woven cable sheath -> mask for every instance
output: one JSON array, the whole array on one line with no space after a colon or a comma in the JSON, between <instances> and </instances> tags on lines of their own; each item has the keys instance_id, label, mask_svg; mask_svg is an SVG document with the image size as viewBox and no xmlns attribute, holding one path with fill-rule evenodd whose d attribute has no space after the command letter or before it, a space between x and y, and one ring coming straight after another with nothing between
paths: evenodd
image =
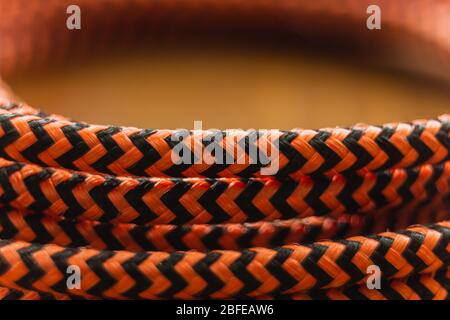
<instances>
[{"instance_id":1,"label":"woven cable sheath","mask_svg":"<svg viewBox=\"0 0 450 320\"><path fill-rule=\"evenodd\" d=\"M74 170L119 175L151 176L160 177L248 177L260 175L261 164L256 165L235 163L231 164L192 164L187 167L173 162L173 148L178 144L170 138L183 134L168 130L141 130L132 128L92 125L30 115L22 115L0 107L0 125L3 129L4 133L0 143L0 154L5 158L16 161L29 162L44 166L69 168ZM308 175L333 174L345 172L370 171L379 171L394 168L406 168L423 164L436 164L450 159L448 138L450 129L450 119L446 114L435 120L374 126L317 130L294 130L286 132L275 130L260 134L236 130L227 133L239 142L251 139L258 153L262 153L257 142L264 139L278 144L279 148L277 177ZM201 135L190 132L188 147L201 144L207 132ZM34 136L33 142L26 138ZM227 143L225 137L223 144Z\"/></svg>"},{"instance_id":2,"label":"woven cable sheath","mask_svg":"<svg viewBox=\"0 0 450 320\"><path fill-rule=\"evenodd\" d=\"M402 279L395 279L390 281L384 280L380 289L368 289L366 285L354 285L341 289L332 289L316 290L306 294L279 295L269 296L261 296L253 298L247 297L245 299L254 299L269 300L273 299L294 300L350 300L354 299L363 300L443 300L449 298L450 282L450 270L444 268L430 274L416 275ZM4 287L0 287L0 300L80 300L85 298L75 295L51 294L28 290L12 289ZM89 299L96 299L92 297Z\"/></svg>"},{"instance_id":3,"label":"woven cable sheath","mask_svg":"<svg viewBox=\"0 0 450 320\"><path fill-rule=\"evenodd\" d=\"M369 299L450 300L450 115L404 122L319 129L195 131L150 129L89 124L72 120L62 115L48 114L18 100L6 84L0 81L0 300L142 299ZM83 12L83 29L74 34L64 29L68 0L47 0L45 7L38 1L0 1L0 71L2 76L54 60L63 60L69 54L80 55L144 41L144 33L162 36L169 30L182 34L184 30L198 31L195 26L205 26L216 37L229 26L251 31L251 27L323 41L347 38L360 49L371 49L374 43L383 47L399 47L403 40L409 45L406 54L413 54L430 63L427 73L448 78L450 67L450 35L443 32L449 19L450 0L435 0L431 6L426 0L386 1L281 0L277 1L209 0L157 1L119 0L77 1ZM267 163L178 163L172 156L180 142L171 138L183 136L192 159L196 157L196 147L204 145L203 139L213 134L223 137L225 155L243 151L245 160L251 159L245 147L254 147L256 152L277 151L270 164L276 163L279 169L270 175L261 174ZM359 27L365 24L368 4L378 4L383 10L383 32L368 34ZM81 288L70 289L67 285L67 268L76 265L81 271ZM367 284L369 266L378 266L381 272L381 288L371 290ZM407 5L419 16L403 14ZM270 150L263 150L260 143L269 142ZM33 17L44 18L38 25ZM423 72L415 63L412 70Z\"/></svg>"},{"instance_id":4,"label":"woven cable sheath","mask_svg":"<svg viewBox=\"0 0 450 320\"><path fill-rule=\"evenodd\" d=\"M76 293L106 298L174 298L189 299L210 297L215 298L227 298L246 295L254 297L270 294L285 293L289 294L300 293L315 289L336 288L346 285L361 283L367 277L366 270L372 264L383 266L383 274L386 279L400 279L416 273L424 274L435 272L449 263L450 223L440 223L427 226L412 227L397 233L387 232L371 237L358 236L336 242L322 241L309 246L289 245L273 249L253 248L240 251L220 250L206 252L144 252L114 251L32 244L20 241L0 241L0 258L2 265L0 276L0 285L50 293ZM60 271L65 269L71 264L79 266L83 275L81 289L68 289L66 285L66 274ZM24 269L28 271L22 277L16 278ZM135 281L123 281L129 278Z\"/></svg>"}]
</instances>

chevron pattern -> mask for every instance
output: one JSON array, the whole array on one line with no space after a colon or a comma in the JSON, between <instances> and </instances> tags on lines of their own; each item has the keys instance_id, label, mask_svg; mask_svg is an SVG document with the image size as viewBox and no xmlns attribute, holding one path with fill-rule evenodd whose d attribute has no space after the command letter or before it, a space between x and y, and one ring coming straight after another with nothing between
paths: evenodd
<instances>
[{"instance_id":1,"label":"chevron pattern","mask_svg":"<svg viewBox=\"0 0 450 320\"><path fill-rule=\"evenodd\" d=\"M319 290L313 291L307 294L298 294L257 297L260 299L307 300L450 300L450 272L449 268L444 268L431 274L414 275L403 279L383 280L379 289L368 289L366 285L355 285L344 288Z\"/></svg>"},{"instance_id":2,"label":"chevron pattern","mask_svg":"<svg viewBox=\"0 0 450 320\"><path fill-rule=\"evenodd\" d=\"M218 164L179 164L172 162L171 153L178 143L173 143L169 137L182 135L170 130L149 131L127 128L90 125L27 114L12 113L9 106L0 107L0 127L4 130L0 140L0 156L15 161L24 161L50 167L63 167L84 171L118 175L197 177L211 176L203 172L214 172L217 177L248 177L259 174L249 169L249 163L240 164L236 163L225 166ZM406 168L423 164L436 164L450 159L448 141L450 129L450 120L447 115L435 120L387 125L380 127L370 126L363 128L358 127L346 129L292 131L286 132L277 131L270 135L258 134L259 139L251 139L253 133L244 131L232 131L232 137L250 142L258 153L265 154L264 149L260 150L258 141L263 136L274 144L279 146L279 168L278 177L290 176L331 174L362 170L369 171L381 171L393 168ZM202 144L203 136L190 133L188 146ZM224 145L228 142L224 137ZM57 147L64 144L64 148Z\"/></svg>"},{"instance_id":3,"label":"chevron pattern","mask_svg":"<svg viewBox=\"0 0 450 320\"><path fill-rule=\"evenodd\" d=\"M20 211L2 211L0 218L0 238L11 239L43 244L53 243L61 246L76 247L88 246L95 249L145 251L161 251L172 252L180 250L196 250L204 252L217 249L234 250L253 247L271 247L280 246L290 243L311 243L315 241L326 239L335 239L367 232L367 227L373 225L373 218L342 215L339 219L320 217L311 217L302 219L280 220L272 222L259 222L242 224L192 225L167 225L145 226L130 224L115 224L84 220L74 221L56 218L42 214L25 214ZM388 219L384 218L384 224L380 221L376 224L384 229L388 227Z\"/></svg>"},{"instance_id":4,"label":"chevron pattern","mask_svg":"<svg viewBox=\"0 0 450 320\"><path fill-rule=\"evenodd\" d=\"M307 294L275 295L269 296L245 297L249 299L266 300L278 299L287 300L448 300L450 293L450 272L448 268L443 268L431 274L414 275L404 279L384 280L383 281L380 289L368 289L366 285L356 285L350 286L344 289L331 289L317 290ZM0 287L0 300L80 300L85 298L75 295L54 294L42 293L28 290L12 289Z\"/></svg>"},{"instance_id":5,"label":"chevron pattern","mask_svg":"<svg viewBox=\"0 0 450 320\"><path fill-rule=\"evenodd\" d=\"M299 243L306 244L325 239L337 240L343 237L380 232L387 229L395 229L404 228L411 224L418 212L430 211L429 215L424 215L422 223L427 223L447 217L447 202L438 198L427 208L419 205L414 209L408 207L401 210L394 210L371 216L341 214L338 218L313 216L301 219L279 220L267 222L262 221L250 223L175 225L163 225L145 226L134 224L118 224L80 219L72 220L42 214L26 213L15 210L0 209L0 239L11 239L43 244L53 243L62 246L75 247L86 246L101 250L163 251L170 252L181 250L197 250L203 252L220 249L231 250L254 247L274 247L292 243Z\"/></svg>"},{"instance_id":6,"label":"chevron pattern","mask_svg":"<svg viewBox=\"0 0 450 320\"><path fill-rule=\"evenodd\" d=\"M72 289L77 296L85 294L103 298L176 298L189 299L210 297L215 298L227 298L243 295L254 297L275 294L295 294L317 289L332 288L361 283L367 278L366 270L371 264L379 265L385 279L400 279L409 275L433 273L449 265L450 222L412 227L397 233L386 232L370 237L358 236L335 242L329 241L316 242L308 246L290 245L272 249L254 248L238 251L227 250L202 253L193 251L168 253L162 252L149 252L133 253L129 251L114 251L32 244L20 241L0 241L0 285L42 292L70 293L70 289L54 286L66 276L63 272L70 264L79 265L82 274L92 274L92 277L82 277L81 289ZM118 285L118 281L125 276L129 277L129 286ZM128 290L137 285L142 287L138 290ZM257 274L250 272L255 268L261 269ZM50 278L45 276L49 273L54 275ZM17 279L19 273L24 274Z\"/></svg>"},{"instance_id":7,"label":"chevron pattern","mask_svg":"<svg viewBox=\"0 0 450 320\"><path fill-rule=\"evenodd\" d=\"M13 289L5 287L0 287L0 300L82 300L83 298L78 296L58 294L51 294L28 290Z\"/></svg>"},{"instance_id":8,"label":"chevron pattern","mask_svg":"<svg viewBox=\"0 0 450 320\"><path fill-rule=\"evenodd\" d=\"M402 153L389 141L396 133L394 127L381 127L369 145L382 147L393 157L371 156L360 143L366 133L361 128L353 129L341 142L358 157L346 166L326 142L333 137L333 132L283 133L279 135L281 152L288 160L274 177L250 176L259 171L243 166L239 172L231 165L203 168L204 175L191 166L176 167L160 163L175 145L167 138L170 132L94 126L69 121L57 116L45 116L28 106L12 105L1 114L0 159L0 239L0 270L0 285L4 299L201 299L205 298L298 299L448 299L449 246L450 162L448 158L448 131L445 120L417 121L410 124L411 132L400 123L402 138ZM366 269L371 265L379 266L383 276L381 289L368 289ZM67 289L67 267L77 265L81 270L82 289ZM307 145L327 161L321 163L311 150L302 152L291 146L300 137L304 139L311 133ZM433 138L417 140L414 135L430 137L426 126L433 127ZM128 156L139 160L128 169L119 164L131 163ZM129 145L117 136L128 135L134 146ZM151 141L150 137L164 140L170 148L159 142ZM102 155L89 163L83 157L93 159L93 153ZM165 177L168 172L179 176L174 178ZM305 152L315 161L313 166ZM415 222L423 225L407 227Z\"/></svg>"},{"instance_id":9,"label":"chevron pattern","mask_svg":"<svg viewBox=\"0 0 450 320\"><path fill-rule=\"evenodd\" d=\"M375 125L359 125L343 128L244 131L240 130L212 131L167 130L97 125L76 121L57 114L47 114L25 104L15 102L12 93L0 83L0 300L195 299L388 300L450 300L450 115L443 115L433 119ZM263 23L278 25L287 8L303 22L313 17L322 27L321 16L365 18L366 9L356 3L321 1L209 1L206 7L200 1L159 1L149 6L143 1L114 1L111 17L102 16L103 5L95 1L78 0L96 16L96 23L87 21L90 32L80 34L85 45L107 40L117 18L131 31L143 18L167 16L172 12L188 12L183 18L208 16L208 21L225 20L230 11L234 19L242 14L244 24ZM10 71L36 61L50 60L56 42L61 55L76 49L61 28L54 27L56 12L66 12L66 1L50 1L47 7L28 2L1 0L0 38L6 39L0 51L0 70ZM402 17L402 26L409 26L412 38L416 32L439 57L448 66L448 40L431 34L448 17L444 14L431 24L429 5L422 0L413 1L421 16ZM206 139L214 133L223 138L213 153L226 163L206 163L198 151L215 145ZM396 28L401 7L386 0L383 9L384 23ZM373 289L367 286L370 266L380 267L382 287ZM68 267L79 267L81 286L74 289L67 287ZM30 22L32 16L45 16L48 23L35 30ZM178 163L174 154L191 159L190 163ZM279 169L264 176L264 171L274 165ZM440 1L440 10L449 7L446 1ZM129 38L128 31L116 36ZM417 19L421 20L420 29L415 29ZM117 17L123 8L128 14ZM296 35L301 29L300 21L295 30Z\"/></svg>"},{"instance_id":10,"label":"chevron pattern","mask_svg":"<svg viewBox=\"0 0 450 320\"><path fill-rule=\"evenodd\" d=\"M0 159L0 185L2 189L0 201L18 210L41 212L54 216L59 216L72 219L77 217L105 222L132 223L144 225L169 224L239 223L257 221L272 221L278 219L302 218L313 215L318 216L328 215L336 217L343 213L356 213L367 214L376 209L399 207L440 194L448 194L450 189L450 161L436 166L426 165L409 169L397 169L375 173L336 175L331 178L324 176L313 180L303 178L297 181L292 179L282 181L271 178L253 178L245 180L233 178L203 179L199 178L180 179L117 177L74 172L63 169L43 168L38 166ZM428 188L431 182L434 188Z\"/></svg>"}]
</instances>

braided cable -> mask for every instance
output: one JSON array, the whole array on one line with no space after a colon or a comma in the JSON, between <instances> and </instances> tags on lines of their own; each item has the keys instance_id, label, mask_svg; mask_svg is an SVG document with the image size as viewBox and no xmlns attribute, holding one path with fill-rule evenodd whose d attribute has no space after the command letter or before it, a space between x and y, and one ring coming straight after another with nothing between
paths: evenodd
<instances>
[{"instance_id":1,"label":"braided cable","mask_svg":"<svg viewBox=\"0 0 450 320\"><path fill-rule=\"evenodd\" d=\"M293 244L274 249L262 248L253 248L240 251L216 250L205 252L144 252L114 251L32 244L20 241L1 240L0 245L0 285L50 293L71 293L66 284L65 271L70 264L78 265L85 276L81 280L81 288L72 290L75 294L109 298L179 298L183 299L206 298L229 298L245 295L253 297L263 295L300 293L315 289L336 288L346 285L361 283L367 278L366 270L371 265L380 265L385 279L400 279L416 273L432 273L449 264L450 222L423 226L416 226L397 233L387 232L370 237L359 236L337 241L320 241L307 246ZM28 271L23 277L17 277L24 269ZM127 285L123 285L123 279L127 279Z\"/></svg>"},{"instance_id":2,"label":"braided cable","mask_svg":"<svg viewBox=\"0 0 450 320\"><path fill-rule=\"evenodd\" d=\"M366 285L355 285L339 289L317 290L307 294L300 294L269 296L262 296L248 299L270 300L274 299L291 300L350 300L354 299L365 300L388 300L392 299L399 300L445 300L449 298L450 290L450 270L445 268L431 274L415 275L404 279L384 280L383 281L380 289L368 289ZM78 300L83 299L83 297L72 295L42 293L28 290L12 289L0 287L0 300Z\"/></svg>"},{"instance_id":3,"label":"braided cable","mask_svg":"<svg viewBox=\"0 0 450 320\"><path fill-rule=\"evenodd\" d=\"M174 148L177 144L171 137L182 136L185 131L179 132L171 130L141 130L134 128L94 125L50 118L12 113L0 107L0 126L4 131L0 143L0 155L4 158L16 161L34 163L42 166L68 168L74 170L123 176L186 177L248 177L260 175L261 164L252 165L248 163L217 164L197 163L193 162L187 168L173 160ZM274 160L278 165L277 177L328 174L362 171L379 171L394 168L405 168L425 164L436 164L450 159L448 138L450 133L450 120L448 115L442 115L439 119L409 123L386 124L380 127L375 126L313 130L305 130L253 132L235 130L219 134L224 137L223 146L227 144L227 136L241 144L245 141L251 141L258 155L271 151L261 150L258 142L264 139L279 144L279 156ZM190 130L186 146L191 147L201 144L207 133L197 134ZM232 158L236 159L236 150Z\"/></svg>"},{"instance_id":4,"label":"braided cable","mask_svg":"<svg viewBox=\"0 0 450 320\"><path fill-rule=\"evenodd\" d=\"M445 114L435 118L393 123L317 129L200 131L148 129L88 124L54 114L48 114L18 100L7 86L0 80L0 300L145 299L363 299L450 300L450 116ZM228 24L245 29L251 26L292 34L348 37L361 48L369 48L365 33L358 27L372 1L292 0L254 1L184 0L149 2L137 0L97 1L79 0L86 23L80 32L71 34L55 26L64 23L67 0L49 0L45 8L36 1L0 1L2 16L0 23L0 70L2 76L36 64L62 59L69 53L80 54L143 40L133 29L145 30L152 34L164 34L166 25L161 16L172 16L172 26L180 32L199 20L215 35ZM431 7L426 0L407 0L418 10L419 18L403 14L405 1L376 0L383 8L384 27L389 31L370 39L392 48L406 34L412 45L407 52L423 56L439 67L429 72L448 78L450 67L450 36L439 31L449 18L450 0L439 0ZM244 162L196 162L202 155L196 149L206 147L205 136L221 136L222 158L243 156ZM381 271L381 288L368 288L369 268L376 265ZM67 269L77 265L81 274L79 287L69 289ZM174 155L183 143L191 162L180 164ZM269 163L253 163L249 149L270 159ZM275 164L279 169L265 176L261 171ZM44 17L44 23L38 25L31 20L34 15ZM308 22L317 22L317 30L311 33ZM333 22L339 22L343 30L335 30ZM110 10L107 15L101 13L107 3ZM120 27L124 28L123 34L113 34Z\"/></svg>"}]
</instances>

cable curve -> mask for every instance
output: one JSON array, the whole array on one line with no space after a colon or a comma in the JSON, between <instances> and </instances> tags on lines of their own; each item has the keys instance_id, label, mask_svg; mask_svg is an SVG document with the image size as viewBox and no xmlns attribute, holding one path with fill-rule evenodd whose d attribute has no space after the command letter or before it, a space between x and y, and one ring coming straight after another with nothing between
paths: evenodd
<instances>
[{"instance_id":1,"label":"cable curve","mask_svg":"<svg viewBox=\"0 0 450 320\"><path fill-rule=\"evenodd\" d=\"M0 81L0 300L140 299L406 299L450 299L450 115L379 125L359 125L343 128L244 131L240 130L211 131L165 130L88 124L55 114L47 114L19 100L4 83ZM163 34L170 24L180 35L201 20L215 36L229 24L249 31L249 26L322 41L330 40L329 34L340 39L348 37L360 49L369 49L372 41L390 47L406 39L411 46L406 54L425 56L430 64L425 72L448 80L450 65L450 36L439 31L449 18L450 0L438 0L431 7L426 0L408 0L421 18L403 15L403 1L254 1L191 0L187 1L79 1L86 23L80 33L69 33L57 24L65 23L67 0L49 0L45 8L35 1L0 1L2 16L0 23L0 73L4 76L72 54L77 55L143 39L134 31L144 29L150 34ZM366 17L366 6L375 2L381 6L387 32L369 37L360 27ZM241 156L242 162L195 162L205 154L197 152L209 146L204 137L218 137L219 160ZM370 266L379 267L382 287L371 289L368 284ZM67 269L76 265L81 275L79 288L69 287ZM32 16L43 16L46 23L34 24ZM278 170L268 175L261 172L275 164ZM264 159L254 162L250 149ZM316 23L314 33L308 26L309 21ZM113 34L118 27L123 27L123 33ZM343 30L334 30L337 21ZM109 14L101 14L106 4ZM190 162L178 163L187 156ZM422 72L416 64L413 71ZM163 16L173 17L170 23Z\"/></svg>"}]
</instances>

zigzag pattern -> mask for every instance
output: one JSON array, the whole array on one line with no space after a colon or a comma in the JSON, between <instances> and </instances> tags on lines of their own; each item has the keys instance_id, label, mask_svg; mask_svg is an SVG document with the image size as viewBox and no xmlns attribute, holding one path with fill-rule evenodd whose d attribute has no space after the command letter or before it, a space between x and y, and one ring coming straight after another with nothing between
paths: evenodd
<instances>
[{"instance_id":1,"label":"zigzag pattern","mask_svg":"<svg viewBox=\"0 0 450 320\"><path fill-rule=\"evenodd\" d=\"M380 288L369 289L367 285L355 285L344 288L322 290L318 290L305 294L298 294L258 297L258 299L264 299L268 300L272 299L295 300L450 300L450 270L446 267L432 274L413 275L404 279L396 279L389 281L384 278L380 284Z\"/></svg>"},{"instance_id":2,"label":"zigzag pattern","mask_svg":"<svg viewBox=\"0 0 450 320\"><path fill-rule=\"evenodd\" d=\"M387 138L396 135L392 127L383 127L372 143L387 149L392 158L383 158L376 170L368 165L376 160L360 144L352 145L352 139L361 140L367 132L360 128L354 130L341 142L359 158L345 169L340 160L325 143L334 133L321 131L311 136L309 145L328 161L311 163L305 155L280 138L280 149L291 160L273 177L251 177L261 166L244 166L238 175L231 165L202 168L204 175L193 170L193 166L162 166L161 142L156 151L149 138L162 139L173 148L166 132L109 127L105 128L61 120L56 116L43 117L29 108L13 105L10 110L24 110L27 114L4 113L0 118L4 135L0 137L0 156L15 160L0 159L0 238L7 239L0 242L0 284L7 299L157 299L166 298L189 299L209 298L302 299L447 299L447 279L441 272L449 266L449 222L413 227L396 233L383 230L405 228L411 223L429 223L449 219L450 187L450 162L440 145L430 154L429 142L419 141L408 135L402 137L415 149L423 149L418 158L409 150L408 163ZM369 290L365 284L367 266L378 265L383 273L382 290ZM79 265L82 275L82 289L69 289L66 284L68 265ZM434 138L441 144L449 144L441 135L445 122L433 121ZM139 151L147 155L127 170L119 164L129 162L126 157ZM126 131L137 149L122 150L128 144L116 137ZM132 177L128 173L159 176L159 170L180 176L176 178L152 177ZM77 148L55 149L55 137L69 141ZM415 135L424 135L427 123L419 121L411 125ZM292 144L300 136L290 131L284 135ZM243 136L241 145L248 146L250 140ZM95 130L96 140L90 135L89 130ZM186 172L198 177L184 178ZM50 129L57 124L61 131ZM96 160L87 163L83 157ZM309 151L311 159L319 159Z\"/></svg>"},{"instance_id":3,"label":"zigzag pattern","mask_svg":"<svg viewBox=\"0 0 450 320\"><path fill-rule=\"evenodd\" d=\"M156 224L169 224L236 223L258 221L267 221L325 215L338 216L343 213L369 213L376 209L401 207L418 200L427 199L438 194L444 195L450 192L450 161L436 166L426 165L409 169L397 169L383 172L348 175L336 175L331 178L324 176L313 180L304 177L298 181L291 179L281 181L270 178L253 178L244 181L232 178L212 179L205 180L200 178L182 179L140 178L104 176L73 172L61 169L47 168L0 159L0 201L20 210L29 210L72 219L78 217L105 222L134 223L143 225Z\"/></svg>"},{"instance_id":4,"label":"zigzag pattern","mask_svg":"<svg viewBox=\"0 0 450 320\"><path fill-rule=\"evenodd\" d=\"M237 154L233 155L234 163L229 165L215 164L178 164L172 160L173 149L181 142L173 143L170 138L183 135L179 132L168 130L159 130L153 131L130 128L89 125L26 114L12 113L3 107L0 111L0 126L3 130L0 140L0 156L16 161L29 162L48 167L64 167L83 171L119 175L130 175L164 177L170 176L181 177L201 177L210 176L213 171L217 177L247 177L261 175L249 169L251 162L247 161L243 164L237 164ZM277 177L329 174L359 171L381 171L393 168L405 168L422 164L436 164L450 159L449 145L450 122L449 117L445 115L436 120L401 123L393 125L358 127L347 129L342 128L316 131L311 130L277 131L257 134L258 139L253 139L254 132L236 131L222 133L224 146L227 142L226 136L249 142L258 154L265 154L278 145L279 154L275 161L280 165ZM193 150L193 145L203 145L204 136L191 133L185 145ZM260 148L260 143L267 142L274 144L267 150ZM247 157L251 157L248 148L244 148Z\"/></svg>"},{"instance_id":5,"label":"zigzag pattern","mask_svg":"<svg viewBox=\"0 0 450 320\"><path fill-rule=\"evenodd\" d=\"M0 83L0 300L145 299L210 299L221 298L318 300L329 299L450 300L450 115L443 115L435 119L379 125L360 125L344 128L245 131L241 130L209 131L165 130L93 125L42 112L27 105L13 102L14 95ZM348 16L365 18L365 4L323 1L252 1L210 1L203 7L200 1L159 1L149 6L142 1L113 1L111 16L102 15L103 5L98 1L78 0L97 18L84 20L81 48L109 39L116 19L126 29L113 38L130 38L127 32L150 18L182 13L182 27L187 25L185 19L208 17L208 21L220 20L218 27L232 15L232 23L278 25L287 8L296 16L295 35L312 19L327 30L325 22L330 15L349 27ZM50 2L47 7L27 2L1 0L0 38L4 39L0 53L0 69L10 71L36 61L50 60L57 43L59 53L64 54L77 47L56 24L55 12L64 12L68 4L61 0ZM400 6L387 1L383 7L384 23L394 30L407 28L413 40L416 33L426 44L428 52L437 52L434 62L443 61L443 75L448 78L449 43L436 28L449 17L444 14L434 21L425 1L413 0L421 16L401 17L402 23L398 25ZM368 267L376 265L381 269L381 289L367 287ZM69 266L77 266L81 272L81 289L70 289L67 284ZM35 29L30 17L43 15L45 9L46 24ZM219 161L205 162L203 151L212 148ZM447 1L440 1L440 9L448 8Z\"/></svg>"},{"instance_id":6,"label":"zigzag pattern","mask_svg":"<svg viewBox=\"0 0 450 320\"><path fill-rule=\"evenodd\" d=\"M274 247L292 243L308 243L325 239L337 239L366 232L366 227L373 224L373 219L368 217L360 217L344 215L337 219L321 217L315 217L269 222L259 222L243 224L193 225L185 225L179 226L171 225L144 226L132 224L114 224L88 220L74 221L61 219L39 214L26 214L16 211L3 211L0 216L0 239L11 239L43 244L53 243L61 246L74 247L83 247L88 246L95 249L143 251L158 251L173 252L179 250L196 250L204 252L208 250L222 249L233 250L252 247ZM384 223L378 220L377 226L387 226L387 218Z\"/></svg>"},{"instance_id":7,"label":"zigzag pattern","mask_svg":"<svg viewBox=\"0 0 450 320\"><path fill-rule=\"evenodd\" d=\"M79 297L60 294L49 294L28 290L13 289L5 287L0 287L0 300L68 300L83 299Z\"/></svg>"},{"instance_id":8,"label":"zigzag pattern","mask_svg":"<svg viewBox=\"0 0 450 320\"><path fill-rule=\"evenodd\" d=\"M429 274L449 266L450 222L412 227L397 233L386 232L370 237L359 236L335 242L325 241L314 243L309 246L290 245L272 249L262 248L253 248L240 251L176 252L144 252L114 251L32 244L19 241L0 241L0 285L50 293L56 292L72 294L70 289L54 286L68 275L63 272L71 263L79 266L82 273L91 277L81 277L81 289L73 289L73 294L80 295L86 294L106 298L180 298L184 299L203 298L226 298L244 295L254 297L275 294L295 294L317 289L334 288L361 283L367 278L366 269L373 264L379 266L385 279L399 279L415 274ZM128 276L129 286L118 285L118 281ZM45 275L50 273L54 275L50 278ZM259 273L251 272L259 268ZM139 285L139 290L131 289ZM23 275L17 279L17 274Z\"/></svg>"},{"instance_id":9,"label":"zigzag pattern","mask_svg":"<svg viewBox=\"0 0 450 320\"><path fill-rule=\"evenodd\" d=\"M383 280L380 289L368 289L367 284L350 286L344 289L334 289L317 290L307 294L300 294L269 296L245 297L249 299L266 300L278 299L287 300L448 300L450 293L450 272L448 268L444 268L432 274L414 275L404 279ZM42 293L28 290L12 289L0 287L0 300L79 300L84 298L79 296L71 295Z\"/></svg>"},{"instance_id":10,"label":"zigzag pattern","mask_svg":"<svg viewBox=\"0 0 450 320\"><path fill-rule=\"evenodd\" d=\"M242 224L237 223L225 224L162 225L147 226L132 224L121 224L107 223L82 219L73 220L50 216L43 214L25 213L20 211L0 209L0 238L18 240L43 244L53 243L61 246L76 247L89 247L101 250L161 251L170 252L181 250L195 250L203 252L219 249L230 250L236 250L253 247L274 247L294 243L306 244L325 239L336 240L345 237L357 235L367 235L388 230L395 230L409 226L417 217L419 210L423 216L421 222L428 223L446 218L448 214L447 200L443 201L438 197L433 200L428 200L428 208L418 204L416 208L407 207L400 210L394 210L371 216L341 214L338 218L326 217L310 217L301 219L279 220L267 222L262 221Z\"/></svg>"}]
</instances>

